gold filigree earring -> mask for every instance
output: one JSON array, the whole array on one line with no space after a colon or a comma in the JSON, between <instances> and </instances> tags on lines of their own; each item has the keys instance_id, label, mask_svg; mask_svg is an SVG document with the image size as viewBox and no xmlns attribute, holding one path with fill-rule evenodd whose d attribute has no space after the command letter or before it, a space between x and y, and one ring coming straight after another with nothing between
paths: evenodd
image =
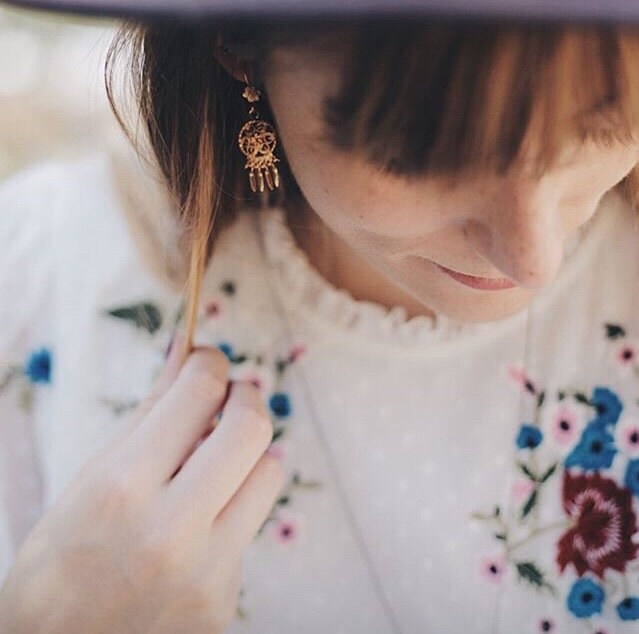
<instances>
[{"instance_id":1,"label":"gold filigree earring","mask_svg":"<svg viewBox=\"0 0 639 634\"><path fill-rule=\"evenodd\" d=\"M245 72L244 77L246 84L242 95L250 105L248 113L250 119L244 124L239 133L238 138L239 148L246 157L245 167L248 171L250 185L253 192L263 192L265 181L271 191L279 187L279 174L276 164L279 160L273 153L277 143L276 134L273 126L261 119L257 109L253 104L260 100L260 92L255 87L250 85Z\"/></svg>"}]
</instances>

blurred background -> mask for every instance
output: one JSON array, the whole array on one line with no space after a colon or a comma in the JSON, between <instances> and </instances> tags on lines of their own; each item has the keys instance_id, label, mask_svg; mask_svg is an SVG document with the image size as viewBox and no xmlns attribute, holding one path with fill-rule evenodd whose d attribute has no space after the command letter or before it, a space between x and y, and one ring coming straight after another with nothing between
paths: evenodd
<instances>
[{"instance_id":1,"label":"blurred background","mask_svg":"<svg viewBox=\"0 0 639 634\"><path fill-rule=\"evenodd\" d=\"M68 157L94 150L112 135L121 135L109 107L104 87L103 70L106 51L118 25L115 21L80 18L68 18L41 12L19 10L0 5L0 180L26 165L52 156Z\"/></svg>"}]
</instances>

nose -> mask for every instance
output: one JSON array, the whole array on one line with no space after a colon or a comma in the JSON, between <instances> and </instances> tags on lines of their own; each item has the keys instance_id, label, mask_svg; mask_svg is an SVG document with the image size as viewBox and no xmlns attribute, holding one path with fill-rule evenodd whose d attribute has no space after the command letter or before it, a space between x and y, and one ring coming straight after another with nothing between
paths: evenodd
<instances>
[{"instance_id":1,"label":"nose","mask_svg":"<svg viewBox=\"0 0 639 634\"><path fill-rule=\"evenodd\" d=\"M474 249L485 259L491 262L503 276L510 278L514 283L523 288L538 289L545 287L557 276L563 260L565 236L556 198L531 187L518 187L513 190L504 189L486 214L468 220L466 224L466 234Z\"/></svg>"}]
</instances>

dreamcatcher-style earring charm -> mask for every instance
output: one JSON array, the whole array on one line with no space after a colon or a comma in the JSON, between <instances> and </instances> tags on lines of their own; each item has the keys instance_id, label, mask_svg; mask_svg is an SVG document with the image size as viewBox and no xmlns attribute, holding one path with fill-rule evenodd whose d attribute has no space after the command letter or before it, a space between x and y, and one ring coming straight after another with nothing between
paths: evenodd
<instances>
[{"instance_id":1,"label":"dreamcatcher-style earring charm","mask_svg":"<svg viewBox=\"0 0 639 634\"><path fill-rule=\"evenodd\" d=\"M253 192L263 192L265 180L270 190L276 189L279 185L279 174L276 164L279 160L273 153L277 142L275 130L270 124L261 119L256 107L252 104L260 100L260 93L255 87L250 85L245 73L246 87L241 95L251 104L248 113L250 119L243 126L239 132L238 139L239 148L247 158L245 167L249 172L249 182Z\"/></svg>"}]
</instances>

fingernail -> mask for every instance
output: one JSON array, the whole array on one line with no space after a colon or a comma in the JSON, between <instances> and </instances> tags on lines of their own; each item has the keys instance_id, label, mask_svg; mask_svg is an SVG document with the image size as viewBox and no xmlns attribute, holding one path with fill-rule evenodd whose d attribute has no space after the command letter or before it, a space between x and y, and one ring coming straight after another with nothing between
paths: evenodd
<instances>
[{"instance_id":1,"label":"fingernail","mask_svg":"<svg viewBox=\"0 0 639 634\"><path fill-rule=\"evenodd\" d=\"M178 332L174 330L168 345L166 349L164 354L165 360L168 359L176 337L176 332Z\"/></svg>"},{"instance_id":2,"label":"fingernail","mask_svg":"<svg viewBox=\"0 0 639 634\"><path fill-rule=\"evenodd\" d=\"M266 452L267 453L272 456L279 460L281 462L283 462L283 457L281 452L281 448L272 443L267 447Z\"/></svg>"},{"instance_id":3,"label":"fingernail","mask_svg":"<svg viewBox=\"0 0 639 634\"><path fill-rule=\"evenodd\" d=\"M175 356L178 352L183 340L182 334L178 328L174 332L170 342L165 353L165 360L168 364Z\"/></svg>"}]
</instances>

